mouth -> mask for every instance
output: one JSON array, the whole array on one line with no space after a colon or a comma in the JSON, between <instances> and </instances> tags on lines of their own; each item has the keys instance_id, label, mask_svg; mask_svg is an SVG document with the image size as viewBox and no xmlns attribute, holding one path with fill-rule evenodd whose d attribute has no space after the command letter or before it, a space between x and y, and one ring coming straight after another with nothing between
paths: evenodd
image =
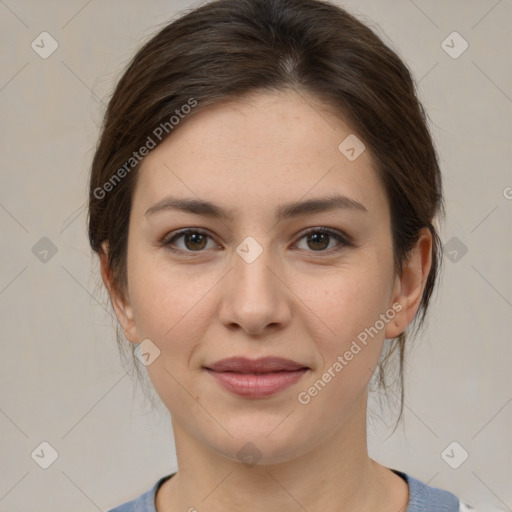
<instances>
[{"instance_id":1,"label":"mouth","mask_svg":"<svg viewBox=\"0 0 512 512\"><path fill-rule=\"evenodd\" d=\"M231 357L203 367L224 389L236 395L249 398L264 398L275 394L298 382L309 369L307 366L291 360L278 357L268 357L252 360L241 357Z\"/></svg>"}]
</instances>

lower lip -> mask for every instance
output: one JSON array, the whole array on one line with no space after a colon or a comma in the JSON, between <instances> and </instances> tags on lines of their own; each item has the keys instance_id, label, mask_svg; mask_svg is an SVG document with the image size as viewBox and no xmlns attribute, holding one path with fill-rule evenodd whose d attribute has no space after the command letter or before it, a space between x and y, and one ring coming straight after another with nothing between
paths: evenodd
<instances>
[{"instance_id":1,"label":"lower lip","mask_svg":"<svg viewBox=\"0 0 512 512\"><path fill-rule=\"evenodd\" d=\"M211 370L207 370L217 381L222 386L227 390L237 395L245 397L256 398L268 397L285 389L297 382L303 376L307 369L301 369L294 371L284 371L272 373L248 374L229 372L216 372Z\"/></svg>"}]
</instances>

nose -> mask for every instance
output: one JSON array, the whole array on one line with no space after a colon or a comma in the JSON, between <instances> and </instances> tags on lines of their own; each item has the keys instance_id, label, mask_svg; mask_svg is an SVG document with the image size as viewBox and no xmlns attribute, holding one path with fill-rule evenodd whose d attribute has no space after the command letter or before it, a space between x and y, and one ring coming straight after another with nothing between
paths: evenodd
<instances>
[{"instance_id":1,"label":"nose","mask_svg":"<svg viewBox=\"0 0 512 512\"><path fill-rule=\"evenodd\" d=\"M284 328L291 321L291 298L293 294L287 286L282 270L270 248L263 246L263 251L254 261L246 260L237 253L233 253L233 265L224 282L222 301L219 314L222 322L229 330L241 329L251 336L258 336Z\"/></svg>"}]
</instances>

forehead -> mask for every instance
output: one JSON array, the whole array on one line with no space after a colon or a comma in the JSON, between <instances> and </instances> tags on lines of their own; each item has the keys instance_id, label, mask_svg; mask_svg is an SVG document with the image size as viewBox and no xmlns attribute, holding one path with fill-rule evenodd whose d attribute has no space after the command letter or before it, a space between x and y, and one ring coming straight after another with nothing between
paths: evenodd
<instances>
[{"instance_id":1,"label":"forehead","mask_svg":"<svg viewBox=\"0 0 512 512\"><path fill-rule=\"evenodd\" d=\"M387 207L385 194L374 168L370 152L360 145L352 129L332 107L307 94L288 91L252 93L236 100L217 103L193 114L166 139L146 156L142 164L134 198L134 209L140 204L147 207L160 200L167 194L198 197L242 209L297 200L308 195L322 195L339 193L353 198L377 214ZM357 158L353 159L353 152L346 153L347 145L355 148Z\"/></svg>"}]
</instances>

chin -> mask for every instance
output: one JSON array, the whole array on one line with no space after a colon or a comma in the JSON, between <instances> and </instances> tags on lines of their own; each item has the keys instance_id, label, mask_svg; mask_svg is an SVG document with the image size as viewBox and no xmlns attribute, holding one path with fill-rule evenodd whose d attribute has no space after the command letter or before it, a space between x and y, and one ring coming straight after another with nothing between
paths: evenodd
<instances>
[{"instance_id":1,"label":"chin","mask_svg":"<svg viewBox=\"0 0 512 512\"><path fill-rule=\"evenodd\" d=\"M210 441L212 448L228 459L241 462L248 467L270 465L287 462L305 453L310 449L314 449L312 445L314 441L312 432L306 432L303 427L290 425L286 429L284 425L286 419L280 426L278 422L273 422L271 427L268 421L254 422L249 426L245 424L227 428L233 437L224 436ZM285 415L280 418L282 422Z\"/></svg>"}]
</instances>

